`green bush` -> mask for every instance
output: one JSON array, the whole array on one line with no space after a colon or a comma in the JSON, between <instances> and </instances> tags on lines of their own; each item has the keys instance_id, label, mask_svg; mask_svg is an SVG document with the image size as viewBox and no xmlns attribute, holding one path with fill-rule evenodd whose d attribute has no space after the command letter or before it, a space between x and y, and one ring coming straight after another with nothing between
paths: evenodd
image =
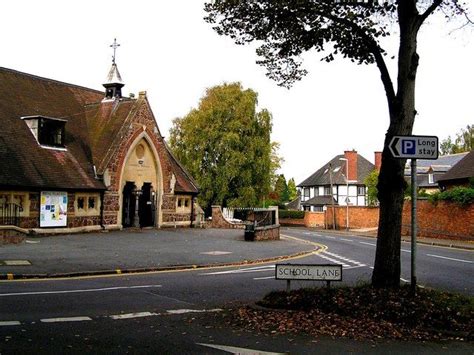
<instances>
[{"instance_id":1,"label":"green bush","mask_svg":"<svg viewBox=\"0 0 474 355\"><path fill-rule=\"evenodd\" d=\"M301 219L303 219L305 214L305 211L286 210L279 210L279 218Z\"/></svg>"},{"instance_id":2,"label":"green bush","mask_svg":"<svg viewBox=\"0 0 474 355\"><path fill-rule=\"evenodd\" d=\"M429 196L429 201L433 203L440 201L449 201L457 203L462 205L466 205L474 203L474 188L464 187L456 187L446 191L436 193Z\"/></svg>"}]
</instances>

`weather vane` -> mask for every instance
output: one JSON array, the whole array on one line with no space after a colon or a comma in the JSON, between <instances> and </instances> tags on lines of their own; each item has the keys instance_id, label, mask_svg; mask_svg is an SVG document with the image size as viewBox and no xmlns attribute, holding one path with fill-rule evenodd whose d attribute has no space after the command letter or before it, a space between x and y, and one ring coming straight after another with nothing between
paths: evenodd
<instances>
[{"instance_id":1,"label":"weather vane","mask_svg":"<svg viewBox=\"0 0 474 355\"><path fill-rule=\"evenodd\" d=\"M114 43L109 47L112 47L114 52L113 55L112 60L113 64L115 64L116 52L117 47L118 47L121 45L116 42L116 38L114 38Z\"/></svg>"}]
</instances>

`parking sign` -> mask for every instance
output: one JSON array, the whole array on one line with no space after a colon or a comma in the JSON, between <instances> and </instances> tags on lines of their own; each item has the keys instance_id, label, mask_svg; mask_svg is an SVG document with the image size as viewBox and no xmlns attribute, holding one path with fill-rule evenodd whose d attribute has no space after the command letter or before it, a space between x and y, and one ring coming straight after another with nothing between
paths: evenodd
<instances>
[{"instance_id":1,"label":"parking sign","mask_svg":"<svg viewBox=\"0 0 474 355\"><path fill-rule=\"evenodd\" d=\"M419 159L423 159L434 160L438 158L438 137L434 136L394 136L389 144L389 148L394 158Z\"/></svg>"}]
</instances>

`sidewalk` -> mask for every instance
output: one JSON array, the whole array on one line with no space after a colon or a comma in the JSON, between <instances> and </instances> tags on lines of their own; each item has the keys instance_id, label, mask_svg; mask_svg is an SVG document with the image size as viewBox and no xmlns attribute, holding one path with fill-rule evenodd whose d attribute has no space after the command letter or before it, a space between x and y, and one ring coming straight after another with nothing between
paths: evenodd
<instances>
[{"instance_id":1,"label":"sidewalk","mask_svg":"<svg viewBox=\"0 0 474 355\"><path fill-rule=\"evenodd\" d=\"M13 279L92 275L152 271L204 267L208 266L245 264L282 259L314 251L317 246L291 239L283 238L279 241L257 242L245 242L243 230L208 229L145 229L143 230L134 230L42 237L28 237L24 243L0 246L0 279Z\"/></svg>"},{"instance_id":2,"label":"sidewalk","mask_svg":"<svg viewBox=\"0 0 474 355\"><path fill-rule=\"evenodd\" d=\"M427 238L417 237L417 243L420 244L432 245L436 246L456 248L470 250L474 250L474 242L457 240L446 239L436 238ZM355 235L368 237L375 238L377 237L377 228L357 229L350 229L349 231L343 230L334 230L320 229L310 228L316 230L321 233L325 233L337 235ZM407 242L411 242L411 236L402 236L402 241Z\"/></svg>"}]
</instances>

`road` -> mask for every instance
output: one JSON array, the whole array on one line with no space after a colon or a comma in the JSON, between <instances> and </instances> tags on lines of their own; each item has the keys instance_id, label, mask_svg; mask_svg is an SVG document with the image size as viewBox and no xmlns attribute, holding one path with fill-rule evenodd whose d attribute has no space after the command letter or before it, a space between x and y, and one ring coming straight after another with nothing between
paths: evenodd
<instances>
[{"instance_id":1,"label":"road","mask_svg":"<svg viewBox=\"0 0 474 355\"><path fill-rule=\"evenodd\" d=\"M0 353L146 353L168 353L172 354L195 353L246 353L241 348L278 353L333 353L361 351L379 353L383 351L429 353L444 349L469 354L473 352L472 344L458 343L447 344L380 342L376 344L343 340L275 335L268 337L228 328L220 319L221 309L257 300L271 290L286 288L286 282L274 280L274 263L259 265L174 272L167 272L121 276L55 280L0 282ZM302 229L283 229L282 234L326 245L325 250L318 254L291 261L295 263L343 263L343 283L354 284L370 281L375 249L375 240L363 237L326 235ZM474 294L474 273L473 252L420 245L418 253L418 282L423 286ZM402 281L409 279L410 252L408 243L402 246ZM312 285L306 281L292 282L292 288Z\"/></svg>"}]
</instances>

